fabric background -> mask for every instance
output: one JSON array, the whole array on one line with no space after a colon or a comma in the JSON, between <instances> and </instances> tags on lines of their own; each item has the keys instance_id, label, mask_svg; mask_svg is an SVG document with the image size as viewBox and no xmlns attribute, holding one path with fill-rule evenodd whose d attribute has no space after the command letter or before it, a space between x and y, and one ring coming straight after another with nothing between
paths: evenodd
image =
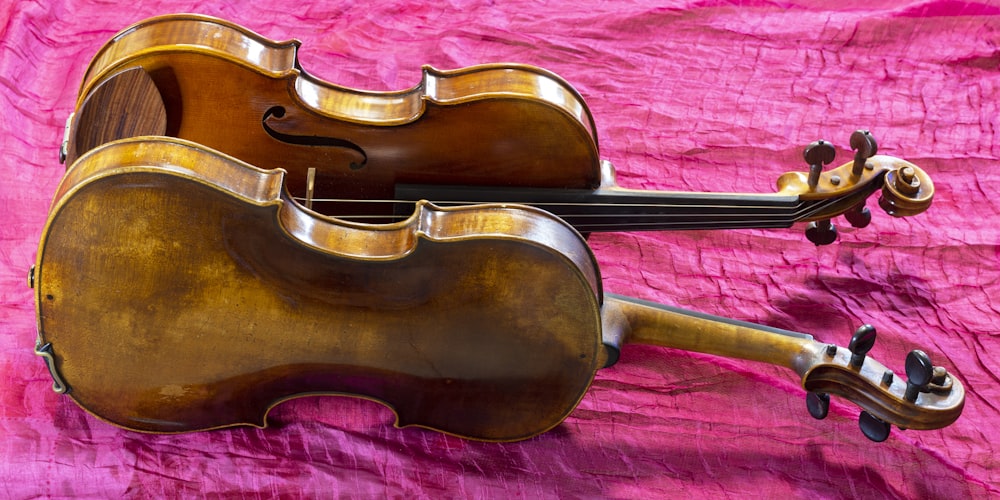
<instances>
[{"instance_id":1,"label":"fabric background","mask_svg":"<svg viewBox=\"0 0 1000 500\"><path fill-rule=\"evenodd\" d=\"M3 178L0 191L0 497L297 497L301 496L650 498L672 496L795 498L983 498L1000 494L997 454L1000 284L1000 189L1000 5L947 0L729 1L447 1L383 0L376 2L15 0L0 9L0 145ZM601 371L577 410L557 429L525 442L502 444L472 442L419 429L395 429L392 411L371 402L339 396L293 400L273 410L269 429L239 429L171 436L144 435L112 428L51 391L49 374L32 351L35 335L34 304L25 280L62 169L56 152L84 70L94 53L117 31L148 16L192 11L222 17L274 39L300 38L302 67L327 81L368 90L398 90L417 84L423 63L447 70L487 62L519 62L548 68L570 81L586 98L596 119L603 157L617 164L621 185L645 189L770 192L781 172L804 169L802 147L822 137L839 146L838 164L850 160L848 137L856 128L871 128L883 153L906 158L929 172L938 190L928 213L895 220L876 207L872 225L856 231L841 221L839 242L819 249L803 238L802 229L598 234L591 238L607 291L812 334L822 341L845 345L856 326L872 322L881 336L871 355L901 373L906 352L919 347L961 380L968 392L964 415L952 426L936 431L898 431L882 444L870 443L857 428L858 408L835 397L829 418L818 422L807 414L797 376L783 368L650 347L627 347L618 365Z\"/></svg>"}]
</instances>

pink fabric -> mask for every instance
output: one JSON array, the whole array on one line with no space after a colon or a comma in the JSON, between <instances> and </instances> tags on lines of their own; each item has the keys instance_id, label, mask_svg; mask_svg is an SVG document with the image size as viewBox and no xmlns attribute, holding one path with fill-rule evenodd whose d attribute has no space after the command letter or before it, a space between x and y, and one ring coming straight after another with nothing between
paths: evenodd
<instances>
[{"instance_id":1,"label":"pink fabric","mask_svg":"<svg viewBox=\"0 0 1000 500\"><path fill-rule=\"evenodd\" d=\"M1000 494L996 441L1000 420L998 317L1000 290L1000 109L1000 6L944 0L751 1L509 1L249 2L57 0L15 0L0 10L0 72L3 174L0 190L0 483L9 497L236 496L487 497L746 497L979 498ZM33 261L49 202L63 170L55 156L84 69L95 52L120 28L155 14L190 11L224 17L273 39L302 39L302 66L334 83L370 90L398 90L416 84L422 63L448 69L501 60L538 65L564 76L586 97L596 119L604 157L616 163L622 184L632 188L768 192L783 171L805 169L800 149L813 140L826 137L840 148L839 163L851 157L846 140L856 128L872 128L882 152L910 159L926 170L937 184L937 197L928 213L896 220L875 207L872 225L855 231L842 222L839 242L817 249L794 229L602 234L591 238L608 291L813 334L820 340L845 345L854 327L867 322L877 326L881 337L871 354L900 373L907 351L919 347L966 383L966 411L955 425L936 431L898 431L882 444L870 443L857 429L857 407L836 398L825 421L810 418L796 376L782 368L649 347L627 347L619 365L601 372L577 410L556 430L522 443L498 444L471 442L419 429L394 429L392 412L370 401L331 397L294 400L272 411L272 427L169 436L140 435L103 424L51 390L49 375L32 350L35 334L32 296L23 276Z\"/></svg>"}]
</instances>

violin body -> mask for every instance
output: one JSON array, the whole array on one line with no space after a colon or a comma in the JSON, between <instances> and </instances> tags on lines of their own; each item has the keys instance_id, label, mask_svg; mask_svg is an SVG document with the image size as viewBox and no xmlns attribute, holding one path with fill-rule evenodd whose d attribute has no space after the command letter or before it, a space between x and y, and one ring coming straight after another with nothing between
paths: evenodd
<instances>
[{"instance_id":1,"label":"violin body","mask_svg":"<svg viewBox=\"0 0 1000 500\"><path fill-rule=\"evenodd\" d=\"M337 86L316 79L300 68L296 55L300 42L275 42L229 22L197 15L172 15L141 22L111 39L93 59L81 87L78 109L86 109L88 96L103 83L124 70L141 67L158 89L166 111L165 135L190 140L262 168L287 170L286 184L295 195L303 195L308 168L316 168L315 190L324 196L353 199L391 199L395 184L505 185L550 188L596 188L601 180L596 134L590 113L579 93L556 75L532 66L495 64L444 72L425 66L422 81L413 88L396 92L366 92ZM69 154L68 163L98 144L87 144Z\"/></svg>"},{"instance_id":2,"label":"violin body","mask_svg":"<svg viewBox=\"0 0 1000 500\"><path fill-rule=\"evenodd\" d=\"M35 278L40 340L52 346L56 372L69 395L84 409L114 424L139 431L180 432L239 425L265 425L266 411L283 400L306 394L349 394L384 402L396 412L400 426L415 425L482 440L511 440L533 436L560 423L578 403L603 361L598 272L588 248L575 231L545 212L492 206L443 210L424 204L409 220L390 226L357 226L316 216L284 198L281 171L263 171L190 143L165 139L121 141L104 146L79 160L60 185L40 247Z\"/></svg>"}]
</instances>

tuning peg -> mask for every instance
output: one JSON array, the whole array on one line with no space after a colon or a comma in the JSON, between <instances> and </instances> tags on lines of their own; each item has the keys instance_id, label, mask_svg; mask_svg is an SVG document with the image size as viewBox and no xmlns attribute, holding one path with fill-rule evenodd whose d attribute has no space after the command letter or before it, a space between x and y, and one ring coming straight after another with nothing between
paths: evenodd
<instances>
[{"instance_id":1,"label":"tuning peg","mask_svg":"<svg viewBox=\"0 0 1000 500\"><path fill-rule=\"evenodd\" d=\"M822 171L823 165L831 163L835 159L836 151L832 144L823 140L819 140L812 143L805 148L803 152L804 159L809 165L809 170L808 185L811 190L817 187L820 175Z\"/></svg>"},{"instance_id":2,"label":"tuning peg","mask_svg":"<svg viewBox=\"0 0 1000 500\"><path fill-rule=\"evenodd\" d=\"M865 324L858 328L852 336L848 348L852 354L850 364L853 368L860 369L864 361L867 354L873 347L877 336L875 327L869 324Z\"/></svg>"},{"instance_id":3,"label":"tuning peg","mask_svg":"<svg viewBox=\"0 0 1000 500\"><path fill-rule=\"evenodd\" d=\"M864 201L863 201L852 209L844 213L845 218L854 228L863 228L869 225L872 219L871 211L866 207Z\"/></svg>"},{"instance_id":4,"label":"tuning peg","mask_svg":"<svg viewBox=\"0 0 1000 500\"><path fill-rule=\"evenodd\" d=\"M905 364L905 369L908 379L904 399L910 402L915 402L919 393L925 389L934 377L934 368L927 354L920 350L913 350L907 356Z\"/></svg>"},{"instance_id":5,"label":"tuning peg","mask_svg":"<svg viewBox=\"0 0 1000 500\"><path fill-rule=\"evenodd\" d=\"M856 151L852 171L852 175L856 177L860 176L865 166L867 159L877 154L878 146L874 138L868 130L860 129L851 134L850 141L851 149Z\"/></svg>"},{"instance_id":6,"label":"tuning peg","mask_svg":"<svg viewBox=\"0 0 1000 500\"><path fill-rule=\"evenodd\" d=\"M866 411L862 411L859 417L859 426L863 434L871 440L875 442L883 442L888 438L891 428L890 424L875 417Z\"/></svg>"},{"instance_id":7,"label":"tuning peg","mask_svg":"<svg viewBox=\"0 0 1000 500\"><path fill-rule=\"evenodd\" d=\"M808 392L806 399L806 403L807 409L812 417L819 420L825 419L828 414L830 403L830 397L828 393Z\"/></svg>"},{"instance_id":8,"label":"tuning peg","mask_svg":"<svg viewBox=\"0 0 1000 500\"><path fill-rule=\"evenodd\" d=\"M803 152L803 157L809 165L809 174L807 183L810 190L814 190L818 185L823 166L833 161L836 155L836 151L832 144L824 140L818 140L808 145ZM837 237L836 227L827 219L812 222L807 226L806 235L809 240L818 246L832 243Z\"/></svg>"},{"instance_id":9,"label":"tuning peg","mask_svg":"<svg viewBox=\"0 0 1000 500\"><path fill-rule=\"evenodd\" d=\"M836 228L829 219L810 222L807 226L805 233L808 240L818 246L832 244L837 238L837 232Z\"/></svg>"}]
</instances>

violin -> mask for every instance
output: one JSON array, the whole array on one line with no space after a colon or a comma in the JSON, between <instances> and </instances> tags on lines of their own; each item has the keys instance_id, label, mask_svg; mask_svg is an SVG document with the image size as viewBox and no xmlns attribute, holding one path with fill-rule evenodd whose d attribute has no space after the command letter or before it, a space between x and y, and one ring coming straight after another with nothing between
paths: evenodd
<instances>
[{"instance_id":1,"label":"violin","mask_svg":"<svg viewBox=\"0 0 1000 500\"><path fill-rule=\"evenodd\" d=\"M777 178L775 193L703 193L629 190L617 186L613 164L600 159L594 118L581 95L568 83L551 72L527 65L493 64L448 71L425 67L419 85L397 92L371 92L337 86L308 74L297 61L298 41L276 42L232 23L205 16L184 14L156 17L133 25L112 38L94 57L82 81L75 114L69 118L61 157L68 164L93 147L123 136L122 127L101 127L112 109L122 109L121 87L132 89L137 102L127 107L143 106L148 121L132 125L132 134L169 136L193 141L260 167L287 171L286 184L295 199L318 213L352 221L386 223L408 218L418 200L429 200L441 206L513 202L539 207L564 219L581 232L612 231L788 227L797 222L810 222L805 234L816 245L832 243L838 235L830 219L841 214L856 228L870 224L871 213L865 206L868 197L881 190L879 205L892 216L911 216L927 210L933 198L934 184L924 170L902 159L877 154L877 141L863 129L851 134L852 161L824 172L837 153L831 142L817 141L803 151L809 172L791 171ZM126 112L118 119L131 122Z\"/></svg>"},{"instance_id":2,"label":"violin","mask_svg":"<svg viewBox=\"0 0 1000 500\"><path fill-rule=\"evenodd\" d=\"M364 224L325 216L305 208L287 193L285 170L265 170L183 138L142 136L107 142L79 157L67 171L56 191L30 280L39 316L36 352L46 360L57 392L65 393L88 412L115 425L142 432L173 433L246 425L265 427L269 409L288 399L319 394L348 395L377 401L393 409L399 427L418 426L476 440L515 441L538 435L561 423L579 403L600 368L614 364L624 343L645 343L786 366L800 376L811 416L826 417L831 393L861 406L860 429L875 442L887 439L891 425L912 429L937 429L958 419L964 404L963 384L918 349L906 356L905 379L867 355L876 337L872 326L860 327L846 348L813 340L809 335L680 310L603 292L597 262L579 232L550 212L515 204L480 204L441 208L421 200L407 219L393 224Z\"/></svg>"},{"instance_id":3,"label":"violin","mask_svg":"<svg viewBox=\"0 0 1000 500\"><path fill-rule=\"evenodd\" d=\"M175 433L244 425L265 427L269 410L287 399L321 394L363 397L391 407L399 427L418 426L476 440L513 441L536 436L560 424L578 404L600 369L618 362L623 344L641 343L787 366L801 378L809 414L824 419L834 394L861 407L860 428L873 441L886 440L892 427L936 430L959 418L966 398L962 384L919 349L906 356L905 379L868 356L876 331L867 324L856 331L845 349L799 333L677 309L603 292L599 268L581 233L594 230L765 227L812 219L815 233L827 239L832 232L827 218L841 212L859 218L864 200L881 186L883 208L900 217L927 209L934 187L921 169L900 159L875 155L876 143L865 131L854 134L856 161L824 173L834 151L827 142L810 145L804 155L815 169L782 175L777 195L641 192L617 188L610 163L597 161L597 141L590 113L572 87L550 73L526 66L492 65L450 72L426 69L424 83L410 91L376 94L335 87L308 76L295 61L297 42L275 43L224 21L189 15L155 18L123 31L102 49L89 68L61 150L67 168L51 207L28 283L35 291L38 331L35 352L45 360L56 390L106 422L140 432ZM561 211L563 204L599 210L581 218ZM620 226L611 208L644 222Z\"/></svg>"}]
</instances>

